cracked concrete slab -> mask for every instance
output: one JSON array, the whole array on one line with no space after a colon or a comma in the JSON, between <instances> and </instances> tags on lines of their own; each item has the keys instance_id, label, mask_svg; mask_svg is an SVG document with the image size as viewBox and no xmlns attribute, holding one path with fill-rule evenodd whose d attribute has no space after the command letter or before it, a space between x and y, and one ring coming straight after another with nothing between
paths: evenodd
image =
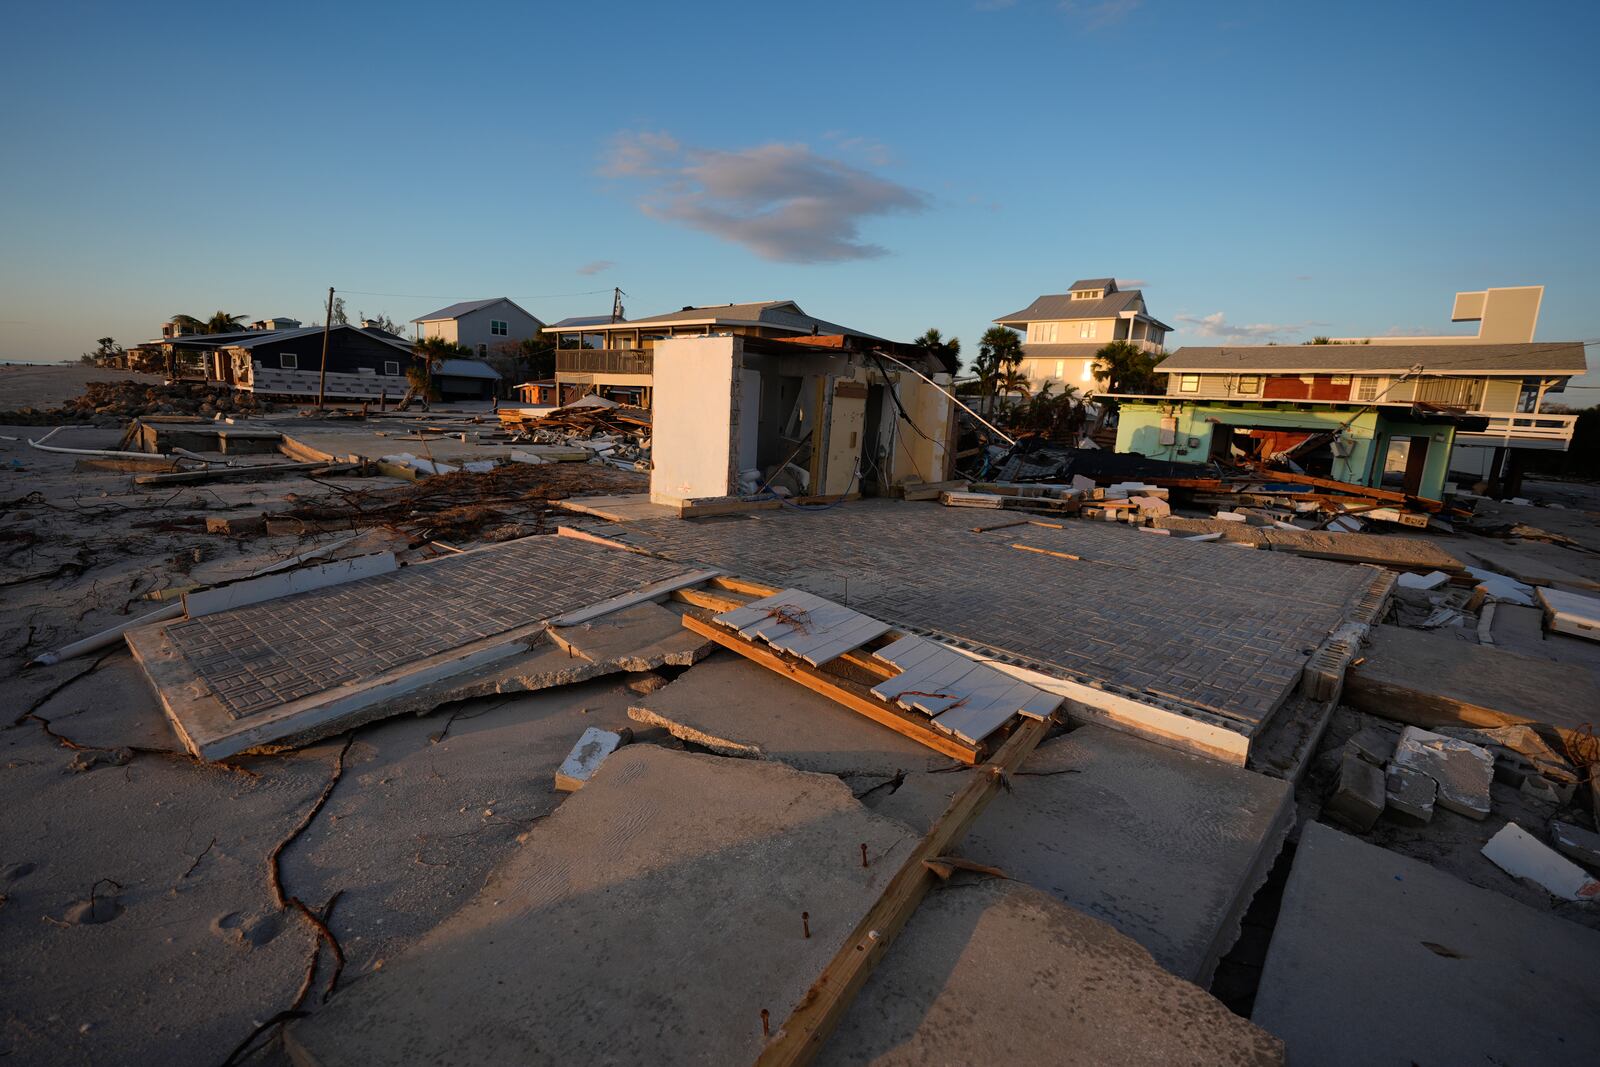
<instances>
[{"instance_id":1,"label":"cracked concrete slab","mask_svg":"<svg viewBox=\"0 0 1600 1067\"><path fill-rule=\"evenodd\" d=\"M1467 883L1433 867L1318 824L1308 824L1301 836L1255 1003L1252 1020L1285 1040L1291 1062L1313 1066L1363 1063L1486 1063L1593 1064L1600 1041L1600 933Z\"/></svg>"},{"instance_id":2,"label":"cracked concrete slab","mask_svg":"<svg viewBox=\"0 0 1600 1067\"><path fill-rule=\"evenodd\" d=\"M646 602L574 626L550 628L549 636L558 647L594 662L612 662L617 670L638 671L652 670L665 665L689 666L703 659L716 645L684 628L681 621L681 613L651 602Z\"/></svg>"},{"instance_id":3,"label":"cracked concrete slab","mask_svg":"<svg viewBox=\"0 0 1600 1067\"><path fill-rule=\"evenodd\" d=\"M835 777L803 773L777 763L695 755L637 743L614 752L584 788L527 833L524 845L494 872L477 898L380 971L354 982L316 1015L292 1024L285 1037L299 1064L574 1061L665 1064L750 1062L762 1048L761 1010L777 1022L786 1017L893 875L916 840L902 825L868 812ZM879 861L863 869L858 846L864 842Z\"/></svg>"},{"instance_id":4,"label":"cracked concrete slab","mask_svg":"<svg viewBox=\"0 0 1600 1067\"><path fill-rule=\"evenodd\" d=\"M1238 935L1240 919L1266 876L1294 822L1293 793L1287 782L1183 753L1105 727L1086 726L1041 745L977 821L958 851L966 858L997 867L1133 937L1173 974L1205 984ZM924 831L971 772L911 775L893 794L883 790L865 798L874 809Z\"/></svg>"},{"instance_id":5,"label":"cracked concrete slab","mask_svg":"<svg viewBox=\"0 0 1600 1067\"><path fill-rule=\"evenodd\" d=\"M724 755L780 761L799 769L850 777L894 777L902 771L921 770L951 762L922 745L845 708L827 698L732 653L718 652L658 691L640 700L628 713L637 722L667 728L674 736Z\"/></svg>"},{"instance_id":6,"label":"cracked concrete slab","mask_svg":"<svg viewBox=\"0 0 1600 1067\"><path fill-rule=\"evenodd\" d=\"M823 1065L920 1065L934 1063L1007 1063L1060 1064L1265 1065L1283 1063L1282 1042L1233 1013L1199 987L1167 973L1132 939L1036 890L1012 882L994 881L937 887L923 903L860 993L816 1062Z\"/></svg>"}]
</instances>

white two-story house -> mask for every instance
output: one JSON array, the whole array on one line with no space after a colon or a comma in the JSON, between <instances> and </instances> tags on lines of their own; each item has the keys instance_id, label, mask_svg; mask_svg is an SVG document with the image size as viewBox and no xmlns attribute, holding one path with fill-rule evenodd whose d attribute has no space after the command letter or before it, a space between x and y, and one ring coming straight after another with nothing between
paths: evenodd
<instances>
[{"instance_id":1,"label":"white two-story house","mask_svg":"<svg viewBox=\"0 0 1600 1067\"><path fill-rule=\"evenodd\" d=\"M1077 280L1066 293L1041 295L1026 308L992 321L1023 333L1023 359L1021 367L1035 393L1048 382L1056 392L1070 385L1085 394L1096 392L1095 353L1113 341L1125 341L1151 352L1162 351L1170 327L1148 313L1141 289L1119 289L1113 278Z\"/></svg>"},{"instance_id":2,"label":"white two-story house","mask_svg":"<svg viewBox=\"0 0 1600 1067\"><path fill-rule=\"evenodd\" d=\"M413 320L417 330L416 335L419 340L435 337L464 345L480 358L525 339L537 337L544 326L543 322L506 297L460 302Z\"/></svg>"}]
</instances>

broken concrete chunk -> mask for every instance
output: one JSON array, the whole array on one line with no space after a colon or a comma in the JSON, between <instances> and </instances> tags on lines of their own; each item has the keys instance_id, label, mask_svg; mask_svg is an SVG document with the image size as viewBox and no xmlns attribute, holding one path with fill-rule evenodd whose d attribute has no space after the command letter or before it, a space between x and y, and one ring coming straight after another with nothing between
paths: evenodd
<instances>
[{"instance_id":1,"label":"broken concrete chunk","mask_svg":"<svg viewBox=\"0 0 1600 1067\"><path fill-rule=\"evenodd\" d=\"M1382 771L1353 752L1346 750L1342 760L1339 777L1334 793L1325 806L1324 813L1349 828L1363 833L1370 830L1385 808L1385 777Z\"/></svg>"},{"instance_id":2,"label":"broken concrete chunk","mask_svg":"<svg viewBox=\"0 0 1600 1067\"><path fill-rule=\"evenodd\" d=\"M1565 855L1583 864L1592 870L1600 871L1600 835L1567 822L1556 820L1550 826L1551 838L1556 848Z\"/></svg>"},{"instance_id":3,"label":"broken concrete chunk","mask_svg":"<svg viewBox=\"0 0 1600 1067\"><path fill-rule=\"evenodd\" d=\"M1483 855L1514 877L1534 883L1560 899L1572 901L1593 901L1600 897L1600 881L1590 876L1582 869L1547 846L1514 822L1508 822L1482 849Z\"/></svg>"},{"instance_id":4,"label":"broken concrete chunk","mask_svg":"<svg viewBox=\"0 0 1600 1067\"><path fill-rule=\"evenodd\" d=\"M1438 786L1436 803L1440 806L1475 819L1484 819L1490 814L1490 788L1494 773L1494 758L1488 749L1416 727L1406 727L1397 746L1393 762L1421 772L1434 779Z\"/></svg>"},{"instance_id":5,"label":"broken concrete chunk","mask_svg":"<svg viewBox=\"0 0 1600 1067\"><path fill-rule=\"evenodd\" d=\"M1382 768L1392 759L1397 742L1393 735L1374 727L1364 727L1346 742L1346 749L1374 766Z\"/></svg>"},{"instance_id":6,"label":"broken concrete chunk","mask_svg":"<svg viewBox=\"0 0 1600 1067\"><path fill-rule=\"evenodd\" d=\"M689 666L703 658L715 644L683 628L680 615L655 603L645 602L573 626L553 627L549 631L552 641L570 654L594 662L610 662L620 670L647 671L666 665Z\"/></svg>"},{"instance_id":7,"label":"broken concrete chunk","mask_svg":"<svg viewBox=\"0 0 1600 1067\"><path fill-rule=\"evenodd\" d=\"M1409 572L1400 574L1397 581L1399 586L1404 588L1426 590L1436 589L1444 585L1449 581L1449 577L1442 571L1435 570L1425 574L1418 574Z\"/></svg>"},{"instance_id":8,"label":"broken concrete chunk","mask_svg":"<svg viewBox=\"0 0 1600 1067\"><path fill-rule=\"evenodd\" d=\"M1386 801L1388 808L1422 822L1431 821L1437 793L1437 782L1426 774L1411 767L1398 764L1390 764L1385 775Z\"/></svg>"},{"instance_id":9,"label":"broken concrete chunk","mask_svg":"<svg viewBox=\"0 0 1600 1067\"><path fill-rule=\"evenodd\" d=\"M626 741L621 734L590 726L584 732L570 754L555 773L555 788L564 792L575 792L583 786L608 756Z\"/></svg>"}]
</instances>

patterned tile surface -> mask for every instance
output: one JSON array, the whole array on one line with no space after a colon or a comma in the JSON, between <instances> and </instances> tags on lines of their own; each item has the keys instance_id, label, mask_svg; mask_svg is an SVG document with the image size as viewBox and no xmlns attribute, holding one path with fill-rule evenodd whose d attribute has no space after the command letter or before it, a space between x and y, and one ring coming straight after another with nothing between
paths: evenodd
<instances>
[{"instance_id":1,"label":"patterned tile surface","mask_svg":"<svg viewBox=\"0 0 1600 1067\"><path fill-rule=\"evenodd\" d=\"M1062 529L1021 525L979 534L973 528L1008 521L1009 514L890 501L863 501L818 512L766 511L702 520L649 520L612 527L610 534L675 560L703 562L755 580L806 590L908 628L949 636L1017 660L1169 698L1250 724L1261 724L1292 690L1311 651L1332 631L1372 580L1372 570L1263 551L1142 534L1128 528L1067 519ZM1013 548L1013 543L1081 556L1080 562Z\"/></svg>"},{"instance_id":2,"label":"patterned tile surface","mask_svg":"<svg viewBox=\"0 0 1600 1067\"><path fill-rule=\"evenodd\" d=\"M683 572L682 566L564 537L539 536L402 569L384 575L195 619L167 627L167 636L236 719L345 684L374 678L406 663L615 596Z\"/></svg>"}]
</instances>

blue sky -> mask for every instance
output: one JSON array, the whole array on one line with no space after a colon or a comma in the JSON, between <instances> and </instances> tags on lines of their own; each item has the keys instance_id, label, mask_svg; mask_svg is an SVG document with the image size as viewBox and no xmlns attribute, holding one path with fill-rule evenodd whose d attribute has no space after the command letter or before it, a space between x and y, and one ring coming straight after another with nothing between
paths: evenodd
<instances>
[{"instance_id":1,"label":"blue sky","mask_svg":"<svg viewBox=\"0 0 1600 1067\"><path fill-rule=\"evenodd\" d=\"M1452 293L1491 285L1546 284L1540 339L1600 339L1599 76L1592 57L1600 6L1587 3L1209 3L1168 0L761 4L409 4L9 5L1 22L9 43L0 92L0 359L72 359L103 334L139 341L174 311L316 318L328 284L345 292L350 309L407 319L454 300L506 294L547 320L609 309L609 286L623 287L630 315L710 302L790 297L815 314L902 339L933 325L972 344L991 319L1089 275L1141 280L1152 312L1178 328L1173 344L1391 332L1447 332Z\"/></svg>"}]
</instances>

